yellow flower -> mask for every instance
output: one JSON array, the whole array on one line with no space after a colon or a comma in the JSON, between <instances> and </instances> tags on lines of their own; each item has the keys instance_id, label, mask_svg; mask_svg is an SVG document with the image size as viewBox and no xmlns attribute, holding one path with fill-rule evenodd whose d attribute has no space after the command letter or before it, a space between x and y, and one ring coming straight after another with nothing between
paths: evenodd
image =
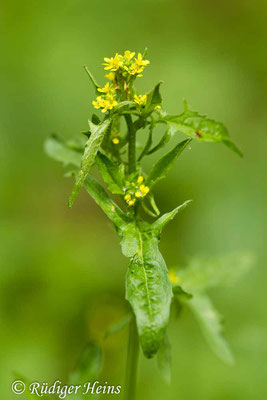
<instances>
[{"instance_id":1,"label":"yellow flower","mask_svg":"<svg viewBox=\"0 0 267 400\"><path fill-rule=\"evenodd\" d=\"M137 104L141 106L146 104L147 99L147 95L134 95L134 100Z\"/></svg>"},{"instance_id":2,"label":"yellow flower","mask_svg":"<svg viewBox=\"0 0 267 400\"><path fill-rule=\"evenodd\" d=\"M123 64L122 60L122 56L117 53L116 53L114 57L110 58L104 58L105 63L102 64L106 67L103 69L108 70L109 70L114 72L118 70Z\"/></svg>"},{"instance_id":3,"label":"yellow flower","mask_svg":"<svg viewBox=\"0 0 267 400\"><path fill-rule=\"evenodd\" d=\"M140 189L142 196L143 197L147 196L146 195L149 191L150 190L149 187L142 184L141 186L140 184Z\"/></svg>"},{"instance_id":4,"label":"yellow flower","mask_svg":"<svg viewBox=\"0 0 267 400\"><path fill-rule=\"evenodd\" d=\"M115 79L115 73L114 72L110 72L104 76L106 77L106 78L112 81Z\"/></svg>"},{"instance_id":5,"label":"yellow flower","mask_svg":"<svg viewBox=\"0 0 267 400\"><path fill-rule=\"evenodd\" d=\"M143 176L139 176L137 180L137 183L141 184L143 182L144 178Z\"/></svg>"},{"instance_id":6,"label":"yellow flower","mask_svg":"<svg viewBox=\"0 0 267 400\"><path fill-rule=\"evenodd\" d=\"M137 199L132 199L130 194L126 194L124 197L124 198L126 202L129 206L133 206L135 204L136 200Z\"/></svg>"},{"instance_id":7,"label":"yellow flower","mask_svg":"<svg viewBox=\"0 0 267 400\"><path fill-rule=\"evenodd\" d=\"M102 97L103 96L98 96L96 100L97 101L92 101L93 106L97 109L101 107L103 107L103 101L104 101Z\"/></svg>"},{"instance_id":8,"label":"yellow flower","mask_svg":"<svg viewBox=\"0 0 267 400\"><path fill-rule=\"evenodd\" d=\"M181 282L181 279L177 276L176 275L176 274L174 270L170 270L168 275L169 275L170 282L174 284L177 284Z\"/></svg>"},{"instance_id":9,"label":"yellow flower","mask_svg":"<svg viewBox=\"0 0 267 400\"><path fill-rule=\"evenodd\" d=\"M104 108L100 111L103 113L105 113L107 110L111 110L112 109L118 104L116 100L115 101L112 95L108 95L107 98L108 99L103 100L101 107L103 107Z\"/></svg>"},{"instance_id":10,"label":"yellow flower","mask_svg":"<svg viewBox=\"0 0 267 400\"><path fill-rule=\"evenodd\" d=\"M144 67L140 67L134 63L128 67L126 66L124 66L124 68L130 75L134 75L141 76L143 75L137 75L139 74L143 71Z\"/></svg>"},{"instance_id":11,"label":"yellow flower","mask_svg":"<svg viewBox=\"0 0 267 400\"><path fill-rule=\"evenodd\" d=\"M135 56L135 52L132 52L128 50L124 52L124 54L125 58L129 61Z\"/></svg>"},{"instance_id":12,"label":"yellow flower","mask_svg":"<svg viewBox=\"0 0 267 400\"><path fill-rule=\"evenodd\" d=\"M106 93L106 94L110 92L112 88L113 87L111 87L109 82L107 82L104 87L105 88L98 88L97 90L102 93Z\"/></svg>"},{"instance_id":13,"label":"yellow flower","mask_svg":"<svg viewBox=\"0 0 267 400\"><path fill-rule=\"evenodd\" d=\"M155 109L162 109L161 105L157 105L156 107L155 105Z\"/></svg>"},{"instance_id":14,"label":"yellow flower","mask_svg":"<svg viewBox=\"0 0 267 400\"><path fill-rule=\"evenodd\" d=\"M135 59L135 63L138 65L136 66L143 67L147 66L150 62L149 60L143 60L143 57L141 53L138 53L137 59L136 57Z\"/></svg>"},{"instance_id":15,"label":"yellow flower","mask_svg":"<svg viewBox=\"0 0 267 400\"><path fill-rule=\"evenodd\" d=\"M129 206L133 206L135 203L136 199L131 199L133 200L129 200L128 203Z\"/></svg>"},{"instance_id":16,"label":"yellow flower","mask_svg":"<svg viewBox=\"0 0 267 400\"><path fill-rule=\"evenodd\" d=\"M92 101L93 106L97 109L101 108L101 112L104 113L108 111L106 110L110 110L112 109L118 104L116 100L114 98L112 94L107 94L106 98L105 99L101 96L98 96L96 100L97 101Z\"/></svg>"},{"instance_id":17,"label":"yellow flower","mask_svg":"<svg viewBox=\"0 0 267 400\"><path fill-rule=\"evenodd\" d=\"M119 144L119 139L117 138L113 138L112 141L115 145L118 144Z\"/></svg>"}]
</instances>

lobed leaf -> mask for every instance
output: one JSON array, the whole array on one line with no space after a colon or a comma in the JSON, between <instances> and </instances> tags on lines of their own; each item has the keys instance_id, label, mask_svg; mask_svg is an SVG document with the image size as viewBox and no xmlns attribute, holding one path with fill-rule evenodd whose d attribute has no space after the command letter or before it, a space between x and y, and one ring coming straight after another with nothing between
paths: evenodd
<instances>
[{"instance_id":1,"label":"lobed leaf","mask_svg":"<svg viewBox=\"0 0 267 400\"><path fill-rule=\"evenodd\" d=\"M91 134L88 140L82 157L80 170L77 176L74 188L70 196L69 203L69 207L72 206L79 192L82 187L91 167L93 164L97 153L100 148L102 142L105 134L109 126L111 121L110 119L105 119L101 124L97 125L93 124L89 119L89 125Z\"/></svg>"},{"instance_id":2,"label":"lobed leaf","mask_svg":"<svg viewBox=\"0 0 267 400\"><path fill-rule=\"evenodd\" d=\"M184 112L178 115L166 115L162 117L159 121L167 124L171 128L175 130L183 133L190 137L199 141L219 143L220 142L224 144L230 148L240 156L242 156L241 152L234 144L230 139L228 132L226 128L223 124L212 119L207 118L207 116L201 115L197 112L193 111L188 108L186 103Z\"/></svg>"},{"instance_id":3,"label":"lobed leaf","mask_svg":"<svg viewBox=\"0 0 267 400\"><path fill-rule=\"evenodd\" d=\"M146 182L149 187L151 187L160 180L166 177L166 176L168 172L171 168L178 157L182 152L188 145L190 143L191 139L187 139L179 143L171 150L159 159L153 166L147 178Z\"/></svg>"}]
</instances>

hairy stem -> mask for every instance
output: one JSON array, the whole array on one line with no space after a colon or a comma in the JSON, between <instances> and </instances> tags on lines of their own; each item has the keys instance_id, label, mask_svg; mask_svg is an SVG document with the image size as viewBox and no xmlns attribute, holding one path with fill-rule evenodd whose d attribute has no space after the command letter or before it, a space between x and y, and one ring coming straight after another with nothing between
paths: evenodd
<instances>
[{"instance_id":1,"label":"hairy stem","mask_svg":"<svg viewBox=\"0 0 267 400\"><path fill-rule=\"evenodd\" d=\"M132 119L131 115L127 114L126 113L125 118L128 129L128 141L129 139L128 146L128 170L129 174L136 171L136 130L134 125Z\"/></svg>"},{"instance_id":2,"label":"hairy stem","mask_svg":"<svg viewBox=\"0 0 267 400\"><path fill-rule=\"evenodd\" d=\"M126 374L125 383L125 400L135 400L136 385L137 375L138 360L139 354L139 342L135 318L133 315L129 327L128 351L127 356Z\"/></svg>"}]
</instances>

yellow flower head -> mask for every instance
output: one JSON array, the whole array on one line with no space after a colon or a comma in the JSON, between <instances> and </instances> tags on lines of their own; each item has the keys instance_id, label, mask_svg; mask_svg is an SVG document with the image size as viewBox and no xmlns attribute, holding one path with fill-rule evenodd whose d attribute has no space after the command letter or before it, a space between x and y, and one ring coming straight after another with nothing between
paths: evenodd
<instances>
[{"instance_id":1,"label":"yellow flower head","mask_svg":"<svg viewBox=\"0 0 267 400\"><path fill-rule=\"evenodd\" d=\"M103 101L104 101L102 97L103 96L98 96L96 100L97 101L92 101L93 106L97 109L101 108L102 106L103 108Z\"/></svg>"},{"instance_id":2,"label":"yellow flower head","mask_svg":"<svg viewBox=\"0 0 267 400\"><path fill-rule=\"evenodd\" d=\"M112 141L115 145L118 144L119 144L119 139L115 137L115 138L112 139Z\"/></svg>"},{"instance_id":3,"label":"yellow flower head","mask_svg":"<svg viewBox=\"0 0 267 400\"><path fill-rule=\"evenodd\" d=\"M97 89L99 92L107 94L108 93L112 90L112 87L111 87L109 82L107 82L104 87L105 88L99 88Z\"/></svg>"},{"instance_id":4,"label":"yellow flower head","mask_svg":"<svg viewBox=\"0 0 267 400\"><path fill-rule=\"evenodd\" d=\"M104 113L108 110L110 110L114 108L118 103L117 102L113 97L112 95L108 95L106 99L103 102L103 106L102 104L103 110L102 108L101 112Z\"/></svg>"},{"instance_id":5,"label":"yellow flower head","mask_svg":"<svg viewBox=\"0 0 267 400\"><path fill-rule=\"evenodd\" d=\"M128 201L128 205L131 206L133 206L135 203L136 199L132 199Z\"/></svg>"},{"instance_id":6,"label":"yellow flower head","mask_svg":"<svg viewBox=\"0 0 267 400\"><path fill-rule=\"evenodd\" d=\"M147 65L151 62L148 60L143 60L143 57L141 53L138 53L137 58L135 58L135 62L137 66L142 67L148 66Z\"/></svg>"},{"instance_id":7,"label":"yellow flower head","mask_svg":"<svg viewBox=\"0 0 267 400\"><path fill-rule=\"evenodd\" d=\"M170 270L168 276L169 274L169 279L171 283L176 284L177 284L181 282L181 280L176 274L174 270Z\"/></svg>"},{"instance_id":8,"label":"yellow flower head","mask_svg":"<svg viewBox=\"0 0 267 400\"><path fill-rule=\"evenodd\" d=\"M143 176L139 176L137 180L137 183L141 184L143 182L144 178Z\"/></svg>"},{"instance_id":9,"label":"yellow flower head","mask_svg":"<svg viewBox=\"0 0 267 400\"><path fill-rule=\"evenodd\" d=\"M145 197L149 191L150 190L148 186L146 186L143 184L141 185L140 186L140 190L142 197Z\"/></svg>"},{"instance_id":10,"label":"yellow flower head","mask_svg":"<svg viewBox=\"0 0 267 400\"><path fill-rule=\"evenodd\" d=\"M108 70L109 70L113 72L117 71L123 64L122 60L122 56L117 53L116 53L114 57L110 58L104 58L105 63L102 64L106 67L103 69Z\"/></svg>"},{"instance_id":11,"label":"yellow flower head","mask_svg":"<svg viewBox=\"0 0 267 400\"><path fill-rule=\"evenodd\" d=\"M147 95L134 95L134 101L140 106L145 105L147 100Z\"/></svg>"},{"instance_id":12,"label":"yellow flower head","mask_svg":"<svg viewBox=\"0 0 267 400\"><path fill-rule=\"evenodd\" d=\"M127 61L129 61L135 56L135 52L132 52L128 50L124 52L124 57L125 57Z\"/></svg>"},{"instance_id":13,"label":"yellow flower head","mask_svg":"<svg viewBox=\"0 0 267 400\"><path fill-rule=\"evenodd\" d=\"M133 206L135 204L136 200L134 197L133 200L131 196L129 193L125 195L124 198L126 202L129 206Z\"/></svg>"},{"instance_id":14,"label":"yellow flower head","mask_svg":"<svg viewBox=\"0 0 267 400\"><path fill-rule=\"evenodd\" d=\"M112 81L115 79L115 73L114 72L110 72L104 76L106 77L106 78Z\"/></svg>"},{"instance_id":15,"label":"yellow flower head","mask_svg":"<svg viewBox=\"0 0 267 400\"><path fill-rule=\"evenodd\" d=\"M104 113L112 109L118 104L117 102L111 94L107 94L106 98L101 97L103 96L98 96L96 100L97 101L92 101L93 106L97 109L101 108L101 112Z\"/></svg>"}]
</instances>

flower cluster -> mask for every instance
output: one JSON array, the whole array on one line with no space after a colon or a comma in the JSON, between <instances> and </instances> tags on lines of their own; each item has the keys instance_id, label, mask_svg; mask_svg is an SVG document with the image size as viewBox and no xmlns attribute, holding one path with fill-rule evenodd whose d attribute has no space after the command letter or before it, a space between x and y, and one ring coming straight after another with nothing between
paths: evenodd
<instances>
[{"instance_id":1,"label":"flower cluster","mask_svg":"<svg viewBox=\"0 0 267 400\"><path fill-rule=\"evenodd\" d=\"M134 95L134 99L135 103L136 103L140 106L144 106L146 103L147 99L147 95Z\"/></svg>"},{"instance_id":2,"label":"flower cluster","mask_svg":"<svg viewBox=\"0 0 267 400\"><path fill-rule=\"evenodd\" d=\"M137 180L137 182L127 182L127 186L126 193L124 197L124 198L126 202L129 206L133 206L135 203L137 199L143 198L148 194L149 190L150 190L148 186L145 186L143 182L144 180L143 176L139 176Z\"/></svg>"},{"instance_id":3,"label":"flower cluster","mask_svg":"<svg viewBox=\"0 0 267 400\"><path fill-rule=\"evenodd\" d=\"M128 50L122 55L116 53L114 57L108 58L104 58L104 69L110 72L105 77L112 82L107 82L103 88L96 89L101 93L92 103L96 109L101 109L101 112L105 113L113 109L119 103L117 102L125 99L129 100L131 97L130 89L133 81L136 77L140 77L144 69L150 62L144 59L141 53L136 54ZM140 107L146 104L146 95L142 96L135 95L134 100Z\"/></svg>"},{"instance_id":4,"label":"flower cluster","mask_svg":"<svg viewBox=\"0 0 267 400\"><path fill-rule=\"evenodd\" d=\"M142 54L140 53L137 54L137 57L135 57L135 53L128 50L124 52L124 56L120 55L121 54L116 53L114 57L108 58L104 58L105 63L104 64L104 69L116 73L121 72L125 77L125 72L132 76L136 76L140 77L143 71L145 66L146 66L150 63L148 60L144 60ZM109 74L105 77L108 77L108 79L115 80L116 74Z\"/></svg>"},{"instance_id":5,"label":"flower cluster","mask_svg":"<svg viewBox=\"0 0 267 400\"><path fill-rule=\"evenodd\" d=\"M97 109L101 108L101 112L104 113L108 111L108 110L112 110L118 103L116 99L115 98L115 89L108 81L103 88L98 88L97 90L103 95L97 96L97 99L92 102L93 106Z\"/></svg>"}]
</instances>

